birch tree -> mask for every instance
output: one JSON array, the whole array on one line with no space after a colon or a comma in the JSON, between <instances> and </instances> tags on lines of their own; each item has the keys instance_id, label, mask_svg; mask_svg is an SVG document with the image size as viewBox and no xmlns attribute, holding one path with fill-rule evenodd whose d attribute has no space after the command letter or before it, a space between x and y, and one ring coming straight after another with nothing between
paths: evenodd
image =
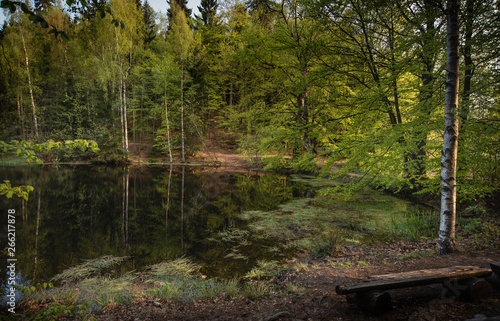
<instances>
[{"instance_id":1,"label":"birch tree","mask_svg":"<svg viewBox=\"0 0 500 321\"><path fill-rule=\"evenodd\" d=\"M458 127L458 115L459 69L459 24L458 20L459 6L458 0L448 0L446 9L447 21L447 42L446 81L445 86L446 90L445 97L445 123L441 165L441 210L440 214L441 220L440 225L438 245L439 246L438 253L441 255L453 252L455 234L456 212L456 183L457 163L458 141L459 128Z\"/></svg>"},{"instance_id":2,"label":"birch tree","mask_svg":"<svg viewBox=\"0 0 500 321\"><path fill-rule=\"evenodd\" d=\"M172 6L171 10L173 14L173 20L169 23L171 40L177 51L176 53L178 56L181 67L180 84L180 106L181 140L181 156L182 162L185 162L185 124L184 120L185 112L184 113L185 105L185 99L184 99L186 66L194 41L194 36L189 27L186 16L182 7L178 5L176 1L172 1Z\"/></svg>"}]
</instances>

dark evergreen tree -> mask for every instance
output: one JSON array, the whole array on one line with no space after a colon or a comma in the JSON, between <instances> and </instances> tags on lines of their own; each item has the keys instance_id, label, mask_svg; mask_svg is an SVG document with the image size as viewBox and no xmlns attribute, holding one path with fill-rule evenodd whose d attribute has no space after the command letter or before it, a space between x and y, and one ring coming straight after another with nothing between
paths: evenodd
<instances>
[{"instance_id":1,"label":"dark evergreen tree","mask_svg":"<svg viewBox=\"0 0 500 321\"><path fill-rule=\"evenodd\" d=\"M201 6L198 6L198 9L201 14L201 19L204 25L212 27L213 26L217 23L215 19L215 18L217 11L219 5L217 0L201 0Z\"/></svg>"},{"instance_id":2,"label":"dark evergreen tree","mask_svg":"<svg viewBox=\"0 0 500 321\"><path fill-rule=\"evenodd\" d=\"M144 22L145 26L144 37L144 44L147 45L152 42L155 38L158 30L155 20L155 13L151 6L149 4L147 0L146 0L142 6L142 11L144 15Z\"/></svg>"},{"instance_id":3,"label":"dark evergreen tree","mask_svg":"<svg viewBox=\"0 0 500 321\"><path fill-rule=\"evenodd\" d=\"M88 0L86 6L83 5L79 7L74 6L70 8L70 12L81 14L81 20L90 20L96 16L98 15L98 13L104 14L106 5L107 5L107 1L105 0Z\"/></svg>"}]
</instances>

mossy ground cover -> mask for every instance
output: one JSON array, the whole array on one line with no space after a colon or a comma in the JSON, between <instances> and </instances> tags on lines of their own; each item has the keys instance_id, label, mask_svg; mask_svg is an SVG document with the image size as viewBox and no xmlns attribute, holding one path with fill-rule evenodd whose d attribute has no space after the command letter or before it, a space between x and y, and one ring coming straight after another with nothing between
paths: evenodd
<instances>
[{"instance_id":1,"label":"mossy ground cover","mask_svg":"<svg viewBox=\"0 0 500 321\"><path fill-rule=\"evenodd\" d=\"M320 256L329 255L340 249L340 245L353 244L371 244L407 238L433 237L437 232L437 222L438 214L429 209L422 209L406 201L379 192L369 188L355 192L347 199L344 194L339 196L326 192L326 188L333 188L337 183L331 180L304 176L295 176L294 180L308 184L317 191L314 197L293 200L279 206L277 210L269 211L247 211L241 215L248 221L250 230L284 240L284 248L293 248L298 251Z\"/></svg>"}]
</instances>

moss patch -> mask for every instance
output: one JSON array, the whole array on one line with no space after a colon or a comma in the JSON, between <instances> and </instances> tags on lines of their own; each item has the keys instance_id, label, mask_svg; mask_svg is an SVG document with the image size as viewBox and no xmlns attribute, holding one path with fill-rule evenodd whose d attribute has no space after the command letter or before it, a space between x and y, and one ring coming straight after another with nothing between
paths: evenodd
<instances>
[{"instance_id":1,"label":"moss patch","mask_svg":"<svg viewBox=\"0 0 500 321\"><path fill-rule=\"evenodd\" d=\"M391 196L380 193L374 190L366 189L355 193L348 199L331 194L323 195L317 195L313 198L295 199L279 206L277 210L271 211L247 211L242 214L242 218L248 221L250 230L256 233L263 233L271 237L278 237L284 241L284 248L291 248L317 256L326 256L340 249L339 246L351 243L358 244L370 244L383 242L399 238L411 228L418 229L422 227L421 221L410 219L421 216L407 214L418 210L409 203ZM311 187L320 188L327 186L332 186L336 183L327 179L299 176L294 176L294 180L306 183L310 183ZM414 232L417 238L426 234ZM410 226L416 222L416 226Z\"/></svg>"}]
</instances>

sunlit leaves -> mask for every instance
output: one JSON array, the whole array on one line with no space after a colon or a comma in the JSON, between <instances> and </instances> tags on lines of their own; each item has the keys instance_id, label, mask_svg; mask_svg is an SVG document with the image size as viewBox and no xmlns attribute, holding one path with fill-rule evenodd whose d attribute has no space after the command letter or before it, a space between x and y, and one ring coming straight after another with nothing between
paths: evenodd
<instances>
[{"instance_id":1,"label":"sunlit leaves","mask_svg":"<svg viewBox=\"0 0 500 321\"><path fill-rule=\"evenodd\" d=\"M31 186L22 186L12 187L10 181L5 179L4 183L0 183L0 195L4 195L8 198L12 198L14 195L20 197L21 197L27 201L29 197L29 192L33 191L35 189Z\"/></svg>"},{"instance_id":2,"label":"sunlit leaves","mask_svg":"<svg viewBox=\"0 0 500 321\"><path fill-rule=\"evenodd\" d=\"M9 143L5 143L4 141L0 141L0 156L4 156L8 154L15 154L18 158L26 160L28 162L36 161L38 163L42 163L42 160L36 154L43 151L49 151L55 148L63 148L74 149L78 148L83 151L90 150L95 153L99 152L98 144L94 141L82 140L68 140L63 143L50 140L40 144L36 144L31 141L20 141L14 140Z\"/></svg>"},{"instance_id":3,"label":"sunlit leaves","mask_svg":"<svg viewBox=\"0 0 500 321\"><path fill-rule=\"evenodd\" d=\"M85 151L89 150L95 153L99 152L98 144L94 141L82 140L68 140L63 143L50 140L41 144L36 144L31 141L20 141L14 140L9 143L5 143L4 141L0 141L0 156L5 156L11 154L15 154L18 158L23 159L29 162L35 161L40 165L43 161L38 157L38 153L60 148L75 149L79 148L80 150ZM0 186L0 195L5 195L8 199L15 195L28 200L29 193L35 189L31 186L24 186L12 187L10 181L6 180Z\"/></svg>"},{"instance_id":4,"label":"sunlit leaves","mask_svg":"<svg viewBox=\"0 0 500 321\"><path fill-rule=\"evenodd\" d=\"M48 34L54 34L56 39L59 35L62 40L66 42L70 39L68 35L65 31L61 31L57 29L54 25L50 25L43 15L36 13L29 8L28 5L20 1L2 0L0 4L1 8L9 9L11 14L15 13L18 6L24 14L28 15L29 20L34 24L40 24L41 27L45 29L52 27ZM103 8L98 8L97 11L100 14L101 18L105 18L106 14L108 14L113 17L111 23L117 27L120 26L123 30L125 27L124 21L120 21L114 18L111 6L107 5ZM88 7L87 0L67 0L66 3L70 8L78 4L78 3L84 8Z\"/></svg>"}]
</instances>

